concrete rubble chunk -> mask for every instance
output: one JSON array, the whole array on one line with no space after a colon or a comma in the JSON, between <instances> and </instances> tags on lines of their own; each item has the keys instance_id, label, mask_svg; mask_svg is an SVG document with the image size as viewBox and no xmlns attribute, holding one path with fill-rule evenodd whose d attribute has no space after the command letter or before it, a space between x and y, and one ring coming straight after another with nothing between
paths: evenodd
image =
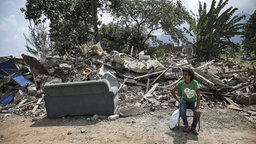
<instances>
[{"instance_id":1,"label":"concrete rubble chunk","mask_svg":"<svg viewBox=\"0 0 256 144\"><path fill-rule=\"evenodd\" d=\"M145 109L137 106L131 106L127 107L119 108L118 111L119 115L123 117L133 116L145 113L147 111Z\"/></svg>"},{"instance_id":2,"label":"concrete rubble chunk","mask_svg":"<svg viewBox=\"0 0 256 144\"><path fill-rule=\"evenodd\" d=\"M58 78L55 78L46 83L51 84L58 83L62 83L62 79Z\"/></svg>"},{"instance_id":3,"label":"concrete rubble chunk","mask_svg":"<svg viewBox=\"0 0 256 144\"><path fill-rule=\"evenodd\" d=\"M22 100L24 99L24 94L20 89L16 94L14 98L14 103L17 104Z\"/></svg>"},{"instance_id":4,"label":"concrete rubble chunk","mask_svg":"<svg viewBox=\"0 0 256 144\"><path fill-rule=\"evenodd\" d=\"M150 55L145 55L144 51L141 51L139 54L139 60L149 60L150 59Z\"/></svg>"},{"instance_id":5,"label":"concrete rubble chunk","mask_svg":"<svg viewBox=\"0 0 256 144\"><path fill-rule=\"evenodd\" d=\"M35 96L37 95L37 89L35 85L33 84L27 87L28 93L28 95Z\"/></svg>"},{"instance_id":6,"label":"concrete rubble chunk","mask_svg":"<svg viewBox=\"0 0 256 144\"><path fill-rule=\"evenodd\" d=\"M103 54L103 50L100 43L98 43L93 45L83 44L80 48L80 49L85 56L88 54L96 54L101 56Z\"/></svg>"},{"instance_id":7,"label":"concrete rubble chunk","mask_svg":"<svg viewBox=\"0 0 256 144\"><path fill-rule=\"evenodd\" d=\"M150 60L152 59L146 61L142 60L144 61L140 61L136 60L129 63L127 68L132 71L138 73L144 74L148 72L149 70L153 68L155 72L158 71L164 70L165 68L160 62L156 60Z\"/></svg>"},{"instance_id":8,"label":"concrete rubble chunk","mask_svg":"<svg viewBox=\"0 0 256 144\"><path fill-rule=\"evenodd\" d=\"M63 64L59 64L59 67L63 69L71 69L72 67L73 66L66 63L61 63Z\"/></svg>"},{"instance_id":9,"label":"concrete rubble chunk","mask_svg":"<svg viewBox=\"0 0 256 144\"><path fill-rule=\"evenodd\" d=\"M113 120L117 120L119 117L119 115L117 114L113 115L110 115L108 118L108 120L113 121Z\"/></svg>"}]
</instances>

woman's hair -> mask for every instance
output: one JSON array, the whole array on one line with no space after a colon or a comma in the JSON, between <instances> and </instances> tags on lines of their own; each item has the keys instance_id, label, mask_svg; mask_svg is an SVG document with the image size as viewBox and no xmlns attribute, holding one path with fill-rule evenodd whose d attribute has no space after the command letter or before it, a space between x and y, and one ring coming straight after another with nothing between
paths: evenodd
<instances>
[{"instance_id":1,"label":"woman's hair","mask_svg":"<svg viewBox=\"0 0 256 144\"><path fill-rule=\"evenodd\" d=\"M195 75L192 69L187 67L188 68L184 68L182 69L183 73L186 72L190 75L190 80L193 81L195 77Z\"/></svg>"}]
</instances>

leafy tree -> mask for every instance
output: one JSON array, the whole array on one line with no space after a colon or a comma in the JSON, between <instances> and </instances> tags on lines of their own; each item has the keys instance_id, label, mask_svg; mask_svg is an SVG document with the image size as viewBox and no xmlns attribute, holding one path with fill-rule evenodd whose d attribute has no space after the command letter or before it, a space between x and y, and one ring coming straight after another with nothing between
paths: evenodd
<instances>
[{"instance_id":1,"label":"leafy tree","mask_svg":"<svg viewBox=\"0 0 256 144\"><path fill-rule=\"evenodd\" d=\"M101 38L101 45L106 48L109 49L120 51L123 51L124 53L126 46L127 48L128 41L131 34L131 33L126 32L125 29L124 29L118 25L113 23L107 24L109 25L104 24L100 27L99 34Z\"/></svg>"},{"instance_id":2,"label":"leafy tree","mask_svg":"<svg viewBox=\"0 0 256 144\"><path fill-rule=\"evenodd\" d=\"M177 41L181 39L184 40L184 36L180 27L180 25L184 23L188 19L190 15L182 5L180 1L174 2L171 0L153 0L155 1L149 0L120 0L120 7L113 8L110 12L114 17L117 23L121 28L127 32L124 33L130 33L129 42L128 48L134 47L138 52L145 49L147 46L147 41L149 40L156 41L156 37L152 33L157 30L161 29L171 36L173 40Z\"/></svg>"},{"instance_id":3,"label":"leafy tree","mask_svg":"<svg viewBox=\"0 0 256 144\"><path fill-rule=\"evenodd\" d=\"M202 58L207 60L213 58L218 58L222 52L227 53L231 49L236 48L239 46L231 41L232 36L243 34L242 33L243 24L239 23L240 20L244 18L244 16L236 16L238 15L233 16L237 8L230 7L224 10L224 7L228 4L228 0L220 0L216 6L216 0L212 0L211 6L209 11L207 13L206 3L203 4L199 1L199 16L190 20L190 30L184 29L192 36L194 36L194 46L197 57Z\"/></svg>"},{"instance_id":4,"label":"leafy tree","mask_svg":"<svg viewBox=\"0 0 256 144\"><path fill-rule=\"evenodd\" d=\"M256 9L253 14L252 14L250 18L246 23L244 29L244 40L243 42L245 51L249 52L253 52L256 57Z\"/></svg>"},{"instance_id":5,"label":"leafy tree","mask_svg":"<svg viewBox=\"0 0 256 144\"><path fill-rule=\"evenodd\" d=\"M111 0L105 1L101 0L57 0L59 1L53 0L27 0L25 8L21 8L21 11L25 14L25 18L34 22L35 25L46 22L46 19L50 21L49 27L50 29L50 37L53 44L53 49L55 53L64 54L66 50L67 52L75 54L79 51L79 46L93 39L93 34L98 42L97 35L97 26L99 23L97 16L98 9L104 5L110 7L117 6L118 0Z\"/></svg>"},{"instance_id":6,"label":"leafy tree","mask_svg":"<svg viewBox=\"0 0 256 144\"><path fill-rule=\"evenodd\" d=\"M43 24L33 25L32 26L31 22L29 26L30 36L26 36L24 33L24 36L26 40L26 45L27 51L34 55L39 57L40 60L44 61L45 57L48 53L51 47L51 43L49 37L49 35L47 31L45 26Z\"/></svg>"}]
</instances>

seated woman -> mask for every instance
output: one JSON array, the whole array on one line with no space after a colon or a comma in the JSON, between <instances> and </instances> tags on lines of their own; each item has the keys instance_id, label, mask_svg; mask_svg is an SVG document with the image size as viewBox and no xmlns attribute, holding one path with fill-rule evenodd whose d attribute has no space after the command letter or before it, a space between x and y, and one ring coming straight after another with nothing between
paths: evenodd
<instances>
[{"instance_id":1,"label":"seated woman","mask_svg":"<svg viewBox=\"0 0 256 144\"><path fill-rule=\"evenodd\" d=\"M183 131L186 132L191 132L196 135L200 134L196 131L196 127L200 117L200 112L199 108L200 104L200 96L199 85L197 81L195 80L194 79L194 72L189 68L185 68L181 71L183 71L183 80L181 80L171 92L173 96L180 104L180 115L182 119L184 124L184 128ZM193 121L190 130L187 119L186 112L187 109L192 109L194 113L193 117ZM176 96L176 91L181 94L179 98Z\"/></svg>"}]
</instances>

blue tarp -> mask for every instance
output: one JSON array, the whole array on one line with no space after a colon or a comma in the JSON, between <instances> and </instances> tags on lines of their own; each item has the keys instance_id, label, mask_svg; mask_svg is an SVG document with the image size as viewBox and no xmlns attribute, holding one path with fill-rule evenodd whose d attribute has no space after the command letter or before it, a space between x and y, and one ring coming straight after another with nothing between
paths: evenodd
<instances>
[{"instance_id":1,"label":"blue tarp","mask_svg":"<svg viewBox=\"0 0 256 144\"><path fill-rule=\"evenodd\" d=\"M10 96L3 97L1 101L1 103L5 106L9 104L9 103L13 101L14 97L12 95L8 95Z\"/></svg>"},{"instance_id":2,"label":"blue tarp","mask_svg":"<svg viewBox=\"0 0 256 144\"><path fill-rule=\"evenodd\" d=\"M8 76L18 71L18 70L15 64L10 60L5 60L7 61L0 62L0 75L4 76Z\"/></svg>"},{"instance_id":3,"label":"blue tarp","mask_svg":"<svg viewBox=\"0 0 256 144\"><path fill-rule=\"evenodd\" d=\"M16 76L12 77L12 79L16 82L22 87L30 83L30 81L23 76L22 75Z\"/></svg>"}]
</instances>

